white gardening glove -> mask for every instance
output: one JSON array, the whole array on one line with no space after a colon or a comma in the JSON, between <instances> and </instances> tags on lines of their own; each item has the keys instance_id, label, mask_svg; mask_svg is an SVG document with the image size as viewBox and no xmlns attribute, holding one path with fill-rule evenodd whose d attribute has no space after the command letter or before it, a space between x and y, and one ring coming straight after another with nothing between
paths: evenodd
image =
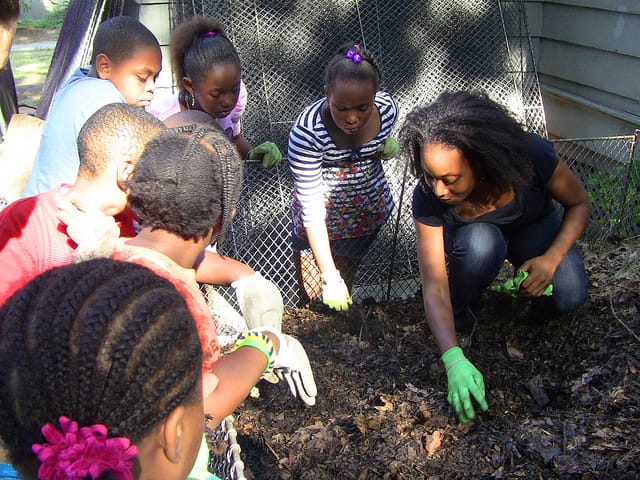
<instances>
[{"instance_id":1,"label":"white gardening glove","mask_svg":"<svg viewBox=\"0 0 640 480\"><path fill-rule=\"evenodd\" d=\"M283 310L283 298L277 286L273 283L262 276L259 272L255 272L254 274L232 282L231 286L235 288L237 300L246 323L249 329L264 326L272 327L281 330Z\"/></svg>"},{"instance_id":2,"label":"white gardening glove","mask_svg":"<svg viewBox=\"0 0 640 480\"><path fill-rule=\"evenodd\" d=\"M278 338L280 346L276 357L273 364L273 369L280 380L286 380L293 396L297 398L299 396L307 405L312 406L316 404L317 389L313 374L308 357L304 348L300 342L295 338L271 327L259 327L252 330L271 333Z\"/></svg>"},{"instance_id":3,"label":"white gardening glove","mask_svg":"<svg viewBox=\"0 0 640 480\"><path fill-rule=\"evenodd\" d=\"M323 303L332 308L339 311L344 310L348 310L350 304L352 304L352 300L347 287L341 276L340 272L337 270L333 272L327 273L321 275L322 291L322 299Z\"/></svg>"},{"instance_id":4,"label":"white gardening glove","mask_svg":"<svg viewBox=\"0 0 640 480\"><path fill-rule=\"evenodd\" d=\"M120 230L113 217L106 215L99 209L83 202L78 195L67 198L58 196L57 203L57 219L66 226L67 233L77 245L74 254L74 262L101 257L111 257L117 240L120 234Z\"/></svg>"}]
</instances>

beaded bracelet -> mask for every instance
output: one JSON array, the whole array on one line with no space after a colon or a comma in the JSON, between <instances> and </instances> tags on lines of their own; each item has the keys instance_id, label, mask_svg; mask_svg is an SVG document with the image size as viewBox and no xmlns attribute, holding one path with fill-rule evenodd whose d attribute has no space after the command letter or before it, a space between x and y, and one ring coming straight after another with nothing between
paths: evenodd
<instances>
[{"instance_id":1,"label":"beaded bracelet","mask_svg":"<svg viewBox=\"0 0 640 480\"><path fill-rule=\"evenodd\" d=\"M265 369L265 373L269 373L272 371L275 357L275 348L271 339L264 333L251 330L242 333L235 342L235 350L242 347L251 347L256 349L263 353L267 360L267 365Z\"/></svg>"}]
</instances>

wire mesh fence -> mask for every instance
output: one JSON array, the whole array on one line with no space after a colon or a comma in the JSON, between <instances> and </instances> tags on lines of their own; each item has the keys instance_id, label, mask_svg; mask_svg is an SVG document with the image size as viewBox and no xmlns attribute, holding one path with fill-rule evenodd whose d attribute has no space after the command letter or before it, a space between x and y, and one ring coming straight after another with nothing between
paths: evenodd
<instances>
[{"instance_id":1,"label":"wire mesh fence","mask_svg":"<svg viewBox=\"0 0 640 480\"><path fill-rule=\"evenodd\" d=\"M216 475L219 480L246 480L244 472L244 464L241 458L241 448L237 441L237 433L235 429L233 416L229 415L215 428L206 430L206 437L210 452L208 466L208 470Z\"/></svg>"},{"instance_id":2,"label":"wire mesh fence","mask_svg":"<svg viewBox=\"0 0 640 480\"><path fill-rule=\"evenodd\" d=\"M326 63L341 44L358 41L375 54L380 62L383 89L392 93L401 105L401 118L416 105L431 101L443 90L483 89L495 100L509 106L531 130L545 134L544 116L527 27L524 0L409 0L400 2L387 0L332 0L320 2L309 0L271 0L263 2L230 0L172 0L171 5L173 26L195 14L215 16L222 21L242 60L244 81L249 92L248 107L243 119L243 132L253 143L272 139L284 152L290 126L298 114L310 102L323 96L323 72Z\"/></svg>"},{"instance_id":3,"label":"wire mesh fence","mask_svg":"<svg viewBox=\"0 0 640 480\"><path fill-rule=\"evenodd\" d=\"M293 187L291 175L285 164L268 170L248 166L237 217L233 221L232 229L222 250L227 254L252 266L279 286L287 306L296 306L301 299L292 256L289 209ZM584 236L588 239L598 240L615 235L624 237L640 235L640 159L636 148L639 132L634 135L585 139L568 139L554 140L555 149L584 183L593 204L590 222ZM398 158L384 162L384 169L396 202L396 208L371 247L355 278L353 293L354 302L370 298L380 301L404 299L415 295L420 287L415 241L415 234L410 204L415 181L404 160ZM220 292L233 305L235 300L231 290L222 288Z\"/></svg>"},{"instance_id":4,"label":"wire mesh fence","mask_svg":"<svg viewBox=\"0 0 640 480\"><path fill-rule=\"evenodd\" d=\"M640 235L640 155L637 148L640 130L636 130L635 135L610 137L554 140L554 146L559 156L564 159L573 171L578 175L585 186L592 203L591 218L584 236L588 239L599 240L615 236L627 237Z\"/></svg>"}]
</instances>

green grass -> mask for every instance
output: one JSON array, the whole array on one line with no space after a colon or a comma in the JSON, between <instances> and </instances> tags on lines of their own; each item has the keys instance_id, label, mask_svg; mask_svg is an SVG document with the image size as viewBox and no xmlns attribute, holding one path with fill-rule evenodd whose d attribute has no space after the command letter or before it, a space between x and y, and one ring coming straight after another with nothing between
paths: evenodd
<instances>
[{"instance_id":1,"label":"green grass","mask_svg":"<svg viewBox=\"0 0 640 480\"><path fill-rule=\"evenodd\" d=\"M58 29L62 26L62 19L58 18L53 18L49 17L45 19L21 19L18 21L18 25L28 27L35 28Z\"/></svg>"},{"instance_id":2,"label":"green grass","mask_svg":"<svg viewBox=\"0 0 640 480\"><path fill-rule=\"evenodd\" d=\"M28 50L11 50L10 59L17 90L19 104L33 106L37 106L40 100L42 88L44 84L49 68L54 49L32 49Z\"/></svg>"}]
</instances>

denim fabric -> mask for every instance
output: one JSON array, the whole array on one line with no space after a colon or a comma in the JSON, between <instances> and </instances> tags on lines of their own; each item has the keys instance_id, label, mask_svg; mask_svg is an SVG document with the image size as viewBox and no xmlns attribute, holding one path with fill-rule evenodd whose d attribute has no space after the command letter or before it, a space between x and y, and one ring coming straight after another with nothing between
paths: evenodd
<instances>
[{"instance_id":1,"label":"denim fabric","mask_svg":"<svg viewBox=\"0 0 640 480\"><path fill-rule=\"evenodd\" d=\"M475 222L456 228L445 224L445 248L451 296L455 319L463 319L468 308L476 305L485 289L491 284L497 275L506 258L517 268L525 261L545 252L554 239L560 227L561 218L555 212L506 236L498 226L483 222ZM536 300L555 311L563 313L575 311L587 298L588 281L581 256L574 245L565 256L555 273L552 282L554 290L552 297L542 297Z\"/></svg>"}]
</instances>

